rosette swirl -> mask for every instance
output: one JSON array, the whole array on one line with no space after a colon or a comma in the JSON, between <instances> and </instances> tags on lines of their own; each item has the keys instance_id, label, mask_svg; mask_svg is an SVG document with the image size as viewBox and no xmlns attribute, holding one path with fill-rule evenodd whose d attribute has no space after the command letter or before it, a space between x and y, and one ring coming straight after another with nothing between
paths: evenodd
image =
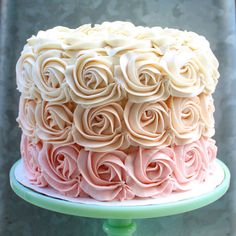
<instances>
[{"instance_id":1,"label":"rosette swirl","mask_svg":"<svg viewBox=\"0 0 236 236\"><path fill-rule=\"evenodd\" d=\"M21 146L21 154L26 172L25 171L26 176L30 182L32 184L36 185L40 187L46 187L48 184L45 178L39 163L38 160L38 156L42 148L42 144L41 142L35 143L30 140L30 138L23 134L22 135L20 148Z\"/></svg>"},{"instance_id":2,"label":"rosette swirl","mask_svg":"<svg viewBox=\"0 0 236 236\"><path fill-rule=\"evenodd\" d=\"M155 149L157 148L149 149L142 149L141 147L136 149L136 151L132 151L130 155L126 158L125 165L127 169L129 177L127 177L127 183L132 191L136 196L143 197L156 197L162 195L166 195L171 193L175 186L175 181L172 175L175 169L175 155L172 149L167 147L163 149Z\"/></svg>"},{"instance_id":3,"label":"rosette swirl","mask_svg":"<svg viewBox=\"0 0 236 236\"><path fill-rule=\"evenodd\" d=\"M166 52L161 60L161 64L165 70L169 79L170 93L172 96L181 97L192 97L197 95L203 92L208 85L212 84L212 74L210 73L210 69L203 64L203 62L208 60L204 56L204 54L196 53L187 47L183 46L176 50L169 50ZM212 85L213 87L216 85ZM214 90L214 88L211 89Z\"/></svg>"},{"instance_id":4,"label":"rosette swirl","mask_svg":"<svg viewBox=\"0 0 236 236\"><path fill-rule=\"evenodd\" d=\"M171 144L172 137L169 128L170 128L169 119L169 110L167 106L163 101L157 102L137 103L133 103L128 101L125 107L124 112L124 117L125 123L129 132L128 135L133 144L137 146L138 145L144 147L162 147L167 146Z\"/></svg>"},{"instance_id":5,"label":"rosette swirl","mask_svg":"<svg viewBox=\"0 0 236 236\"><path fill-rule=\"evenodd\" d=\"M214 114L215 109L212 96L210 95L201 94L199 97L200 101L201 114L201 118L203 122L203 135L207 137L212 137L215 133L215 129L214 127L215 123L213 114Z\"/></svg>"},{"instance_id":6,"label":"rosette swirl","mask_svg":"<svg viewBox=\"0 0 236 236\"><path fill-rule=\"evenodd\" d=\"M28 46L25 46L24 50L23 50L21 55L17 62L16 67L16 76L17 86L18 90L22 93L24 97L30 99L34 98L39 99L40 97L38 90L35 85L33 80L36 56L32 50L32 48Z\"/></svg>"},{"instance_id":7,"label":"rosette swirl","mask_svg":"<svg viewBox=\"0 0 236 236\"><path fill-rule=\"evenodd\" d=\"M126 179L126 168L124 164L126 156L124 152L118 150L111 152L98 153L90 151L81 150L79 155L78 164L79 169L82 175L81 184L81 189L86 193L97 200L101 201L124 200L133 199L134 195L127 184L125 183Z\"/></svg>"},{"instance_id":8,"label":"rosette swirl","mask_svg":"<svg viewBox=\"0 0 236 236\"><path fill-rule=\"evenodd\" d=\"M67 82L71 89L71 97L76 103L91 107L91 106L95 106L102 105L108 102L112 102L122 100L124 93L120 84L116 82L116 78L114 78L114 74L113 61L112 57L107 56L104 50L98 51L90 51L84 51L83 53L79 53L78 57L76 60L75 65L71 65L67 67L66 74L66 78Z\"/></svg>"},{"instance_id":9,"label":"rosette swirl","mask_svg":"<svg viewBox=\"0 0 236 236\"><path fill-rule=\"evenodd\" d=\"M105 152L121 148L125 149L128 145L125 134L123 123L123 110L121 106L117 103L111 103L106 105L102 105L98 107L90 108L84 108L79 105L76 108L74 114L74 119L75 129L73 131L74 140L80 145L85 147L85 149L91 150L99 152Z\"/></svg>"},{"instance_id":10,"label":"rosette swirl","mask_svg":"<svg viewBox=\"0 0 236 236\"><path fill-rule=\"evenodd\" d=\"M201 138L203 141L205 145L206 149L206 156L210 165L215 161L217 154L217 150L216 141L210 138Z\"/></svg>"},{"instance_id":11,"label":"rosette swirl","mask_svg":"<svg viewBox=\"0 0 236 236\"><path fill-rule=\"evenodd\" d=\"M78 197L80 193L80 186L79 188L81 178L79 170L77 166L77 163L80 150L79 146L74 144L66 145L61 145L61 146L44 143L43 147L39 155L39 162L45 178L49 185L62 194L72 197Z\"/></svg>"},{"instance_id":12,"label":"rosette swirl","mask_svg":"<svg viewBox=\"0 0 236 236\"><path fill-rule=\"evenodd\" d=\"M209 162L208 153L206 148L205 141L203 138L192 143L184 145L176 146L174 147L174 151L176 155L176 168L174 172L174 174L178 183L176 190L186 190L191 189L191 185L195 181L201 182L205 179L209 169Z\"/></svg>"},{"instance_id":13,"label":"rosette swirl","mask_svg":"<svg viewBox=\"0 0 236 236\"><path fill-rule=\"evenodd\" d=\"M65 76L66 62L61 57L65 57L64 52L60 50L48 50L44 51L37 57L35 67L35 72L34 81L40 91L41 95L44 100L53 102L62 103L68 102L70 98L69 99L68 88L66 83Z\"/></svg>"},{"instance_id":14,"label":"rosette swirl","mask_svg":"<svg viewBox=\"0 0 236 236\"><path fill-rule=\"evenodd\" d=\"M35 100L27 99L24 98L23 95L21 95L19 105L19 112L17 120L21 129L22 129L23 134L24 134L27 136L32 138L33 139L37 140L35 132L36 129L36 125L35 112L37 104Z\"/></svg>"},{"instance_id":15,"label":"rosette swirl","mask_svg":"<svg viewBox=\"0 0 236 236\"><path fill-rule=\"evenodd\" d=\"M111 36L111 37L106 39L107 46L106 50L108 55L114 57L119 57L123 55L132 51L142 50L146 49L147 50L151 50L152 46L150 40L143 40L131 39L128 37L124 37L120 36L116 37Z\"/></svg>"},{"instance_id":16,"label":"rosette swirl","mask_svg":"<svg viewBox=\"0 0 236 236\"><path fill-rule=\"evenodd\" d=\"M48 142L61 144L66 143L72 143L73 141L72 133L73 115L74 105L69 103L65 104L56 104L43 101L42 103L38 103L35 112L35 117L37 125L36 135L41 139L44 141Z\"/></svg>"},{"instance_id":17,"label":"rosette swirl","mask_svg":"<svg viewBox=\"0 0 236 236\"><path fill-rule=\"evenodd\" d=\"M171 128L173 132L174 138L174 143L178 145L182 145L193 142L194 141L199 139L202 133L202 127L203 125L201 121L201 113L200 102L198 97L187 98L183 98L171 97L168 102L169 103L170 111L170 122Z\"/></svg>"},{"instance_id":18,"label":"rosette swirl","mask_svg":"<svg viewBox=\"0 0 236 236\"><path fill-rule=\"evenodd\" d=\"M120 66L123 74L124 80L124 85L126 90L128 94L129 100L133 102L140 103L149 101L153 101L166 100L169 95L169 91L167 85L166 87L167 82L167 78L163 75L163 70L160 64L160 55L153 49L151 50L141 51L141 50L134 52L126 53L120 57Z\"/></svg>"}]
</instances>

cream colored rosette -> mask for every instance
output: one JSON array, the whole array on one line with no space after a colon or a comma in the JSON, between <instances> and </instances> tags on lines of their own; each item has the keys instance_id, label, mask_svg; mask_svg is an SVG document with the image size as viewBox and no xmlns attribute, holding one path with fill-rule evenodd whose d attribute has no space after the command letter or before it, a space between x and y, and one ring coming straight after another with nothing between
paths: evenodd
<instances>
[{"instance_id":1,"label":"cream colored rosette","mask_svg":"<svg viewBox=\"0 0 236 236\"><path fill-rule=\"evenodd\" d=\"M215 127L214 129L215 124L214 117L213 115L215 110L213 99L214 98L210 95L202 94L199 96L201 106L201 117L203 124L203 132L202 134L207 137L211 137L214 136L215 132Z\"/></svg>"},{"instance_id":2,"label":"cream colored rosette","mask_svg":"<svg viewBox=\"0 0 236 236\"><path fill-rule=\"evenodd\" d=\"M165 70L169 80L169 84L170 94L177 97L193 97L198 95L203 92L209 93L213 93L217 84L217 80L219 76L217 70L217 65L215 61L209 62L208 59L208 54L201 51L193 51L188 47L184 46L174 50L167 50L161 60L161 64Z\"/></svg>"},{"instance_id":3,"label":"cream colored rosette","mask_svg":"<svg viewBox=\"0 0 236 236\"><path fill-rule=\"evenodd\" d=\"M57 104L49 102L44 101L37 104L35 112L35 118L37 126L36 135L42 140L46 142L57 144L61 145L67 143L73 143L72 130L73 118L74 104L69 103L65 104Z\"/></svg>"},{"instance_id":4,"label":"cream colored rosette","mask_svg":"<svg viewBox=\"0 0 236 236\"><path fill-rule=\"evenodd\" d=\"M124 118L126 126L129 131L128 136L132 144L136 146L149 147L164 147L170 145L172 140L172 136L170 131L169 116L169 110L166 104L162 101L158 102L137 103L127 102L124 111Z\"/></svg>"},{"instance_id":5,"label":"cream colored rosette","mask_svg":"<svg viewBox=\"0 0 236 236\"><path fill-rule=\"evenodd\" d=\"M124 87L127 92L129 100L133 102L140 103L151 101L162 101L167 99L169 95L169 91L167 86L167 79L164 75L163 67L160 64L160 59L161 57L157 50L151 49L149 50L138 50L124 54L120 58L120 65L124 81Z\"/></svg>"},{"instance_id":6,"label":"cream colored rosette","mask_svg":"<svg viewBox=\"0 0 236 236\"><path fill-rule=\"evenodd\" d=\"M34 53L32 49L27 44L22 52L20 57L17 62L16 67L16 76L17 86L18 90L22 93L24 97L30 99L35 98L39 99L40 98L40 94L34 83L33 78L33 73L35 66L36 55Z\"/></svg>"},{"instance_id":7,"label":"cream colored rosette","mask_svg":"<svg viewBox=\"0 0 236 236\"><path fill-rule=\"evenodd\" d=\"M113 59L107 55L104 50L92 51L94 50L88 51L82 51L75 60L75 64L67 67L66 76L67 82L71 89L71 97L75 102L84 106L90 107L95 106L102 105L109 102L120 101L124 96L124 92L120 84L118 84L114 75Z\"/></svg>"},{"instance_id":8,"label":"cream colored rosette","mask_svg":"<svg viewBox=\"0 0 236 236\"><path fill-rule=\"evenodd\" d=\"M173 143L177 144L178 145L182 145L190 143L199 139L202 133L203 125L201 121L201 110L199 97L185 98L171 97L168 102L168 104L170 108L170 114L169 118L170 120L170 124L174 137Z\"/></svg>"},{"instance_id":9,"label":"cream colored rosette","mask_svg":"<svg viewBox=\"0 0 236 236\"><path fill-rule=\"evenodd\" d=\"M65 72L67 63L65 58L67 58L66 54L60 50L53 49L49 50L42 51L42 53L37 57L34 70L35 72L34 77L34 81L38 88L41 94L43 100L59 103L67 103L70 99L68 90L68 86L65 79Z\"/></svg>"},{"instance_id":10,"label":"cream colored rosette","mask_svg":"<svg viewBox=\"0 0 236 236\"><path fill-rule=\"evenodd\" d=\"M21 94L19 105L19 113L17 119L16 119L19 124L19 125L22 130L23 134L30 138L34 141L37 141L36 132L35 134L36 129L36 125L35 112L37 104L35 100L31 99L27 99L22 95Z\"/></svg>"},{"instance_id":11,"label":"cream colored rosette","mask_svg":"<svg viewBox=\"0 0 236 236\"><path fill-rule=\"evenodd\" d=\"M75 128L73 132L74 141L80 145L85 147L85 149L94 151L99 152L105 152L117 149L123 149L127 148L129 144L126 138L126 132L124 128L123 121L123 110L121 106L117 103L109 103L101 106L90 108L83 108L82 106L78 105L74 113L74 120Z\"/></svg>"}]
</instances>

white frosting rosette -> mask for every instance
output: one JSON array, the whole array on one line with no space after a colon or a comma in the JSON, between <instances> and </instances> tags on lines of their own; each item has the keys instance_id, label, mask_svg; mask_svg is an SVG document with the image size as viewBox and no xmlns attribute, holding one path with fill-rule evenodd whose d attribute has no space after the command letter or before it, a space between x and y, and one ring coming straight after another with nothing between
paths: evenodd
<instances>
[{"instance_id":1,"label":"white frosting rosette","mask_svg":"<svg viewBox=\"0 0 236 236\"><path fill-rule=\"evenodd\" d=\"M95 24L94 28L93 28L95 31L105 33L109 35L123 36L127 36L131 37L135 35L136 31L136 27L131 22L115 21L113 22L104 22L101 24Z\"/></svg>"},{"instance_id":2,"label":"white frosting rosette","mask_svg":"<svg viewBox=\"0 0 236 236\"><path fill-rule=\"evenodd\" d=\"M66 78L67 82L71 89L71 96L74 101L85 106L95 106L102 105L109 102L119 101L124 97L124 93L120 84L117 83L114 77L113 62L112 58L106 55L105 51L101 50L102 51L86 51L79 53L79 54L74 65L68 66L66 73Z\"/></svg>"},{"instance_id":3,"label":"white frosting rosette","mask_svg":"<svg viewBox=\"0 0 236 236\"><path fill-rule=\"evenodd\" d=\"M172 136L170 131L169 116L169 110L166 104L162 101L158 102L137 103L127 102L124 111L124 118L126 126L128 130L128 136L131 141L133 145L138 145L144 147L164 147L170 145L172 140Z\"/></svg>"},{"instance_id":4,"label":"white frosting rosette","mask_svg":"<svg viewBox=\"0 0 236 236\"><path fill-rule=\"evenodd\" d=\"M203 68L205 69L207 77L204 78L204 81L205 87L203 92L208 95L214 93L216 86L218 82L218 79L220 75L218 69L219 65L218 61L214 55L210 48L201 48L195 51L195 52L199 61L201 62Z\"/></svg>"},{"instance_id":5,"label":"white frosting rosette","mask_svg":"<svg viewBox=\"0 0 236 236\"><path fill-rule=\"evenodd\" d=\"M113 57L117 58L126 53L138 50L151 50L152 46L150 40L140 40L132 39L128 37L116 36L118 37L111 36L109 37L107 37L105 41L107 45L106 50L108 55Z\"/></svg>"},{"instance_id":6,"label":"white frosting rosette","mask_svg":"<svg viewBox=\"0 0 236 236\"><path fill-rule=\"evenodd\" d=\"M60 50L45 50L37 57L35 65L35 70L34 81L40 91L41 95L44 100L53 102L62 103L68 102L70 99L68 90L68 86L65 79L65 71L67 63L63 57L66 57L65 53Z\"/></svg>"},{"instance_id":7,"label":"white frosting rosette","mask_svg":"<svg viewBox=\"0 0 236 236\"><path fill-rule=\"evenodd\" d=\"M127 92L129 100L133 102L140 103L150 101L155 101L166 100L169 95L169 91L167 86L167 79L163 73L163 69L160 63L160 56L156 50L152 49L153 50L138 50L124 54L120 58L120 68L121 68L124 80L124 87Z\"/></svg>"},{"instance_id":8,"label":"white frosting rosette","mask_svg":"<svg viewBox=\"0 0 236 236\"><path fill-rule=\"evenodd\" d=\"M39 31L37 35L36 36L32 36L31 38L27 40L29 45L33 47L36 53L40 53L41 51L53 49L66 50L83 50L88 49L101 48L105 46L104 40L104 36L100 35L94 35L90 36L85 32L83 32L77 29L70 29L66 27L58 26L51 29L44 31Z\"/></svg>"},{"instance_id":9,"label":"white frosting rosette","mask_svg":"<svg viewBox=\"0 0 236 236\"><path fill-rule=\"evenodd\" d=\"M22 93L25 98L40 98L40 94L34 83L33 78L34 77L33 73L35 66L36 55L34 53L31 47L27 46L26 45L24 49L22 52L20 57L17 62L16 67L16 76L17 86L18 90Z\"/></svg>"},{"instance_id":10,"label":"white frosting rosette","mask_svg":"<svg viewBox=\"0 0 236 236\"><path fill-rule=\"evenodd\" d=\"M215 88L217 80L217 76L214 71L211 70L212 66L204 63L207 62L207 54L204 55L203 53L193 51L188 47L183 46L176 50L170 50L166 51L166 52L161 60L161 64L165 70L166 73L169 79L169 83L170 95L178 97L192 97L198 95L204 91L209 92L213 92ZM209 67L205 65L211 66ZM215 76L215 78L212 77Z\"/></svg>"}]
</instances>

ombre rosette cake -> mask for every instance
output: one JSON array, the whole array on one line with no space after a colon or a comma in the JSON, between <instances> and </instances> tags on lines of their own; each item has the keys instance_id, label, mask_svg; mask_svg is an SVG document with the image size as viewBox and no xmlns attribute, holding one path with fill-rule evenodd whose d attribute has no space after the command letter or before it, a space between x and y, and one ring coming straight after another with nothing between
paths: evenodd
<instances>
[{"instance_id":1,"label":"ombre rosette cake","mask_svg":"<svg viewBox=\"0 0 236 236\"><path fill-rule=\"evenodd\" d=\"M213 112L214 108L212 95L214 91L219 77L217 60L211 50L208 42L204 37L192 32L156 27L137 27L127 22L105 22L99 25L84 25L76 29L58 27L45 31L39 31L37 36L32 36L27 42L16 65L17 85L21 94L17 121L22 130L21 151L25 173L30 183L41 188L52 188L62 195L76 198L88 197L101 201L119 201L167 196L177 192L191 191L193 187L206 181L214 170L217 148L212 137L215 133Z\"/></svg>"}]
</instances>

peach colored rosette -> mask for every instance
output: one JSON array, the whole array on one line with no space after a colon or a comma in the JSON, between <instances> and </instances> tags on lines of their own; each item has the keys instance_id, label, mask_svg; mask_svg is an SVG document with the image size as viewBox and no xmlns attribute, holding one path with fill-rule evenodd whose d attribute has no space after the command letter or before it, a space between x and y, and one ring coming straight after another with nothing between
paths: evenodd
<instances>
[{"instance_id":1,"label":"peach colored rosette","mask_svg":"<svg viewBox=\"0 0 236 236\"><path fill-rule=\"evenodd\" d=\"M50 187L64 195L76 198L84 196L93 198L99 201L122 201L137 198L156 198L169 195L174 192L191 190L196 183L202 184L214 170L214 162L217 152L217 148L212 137L215 132L213 114L215 110L212 95L219 79L218 62L211 50L208 41L203 37L192 32L156 27L137 27L127 22L106 22L96 26L84 25L76 29L57 27L46 31L42 31L28 40L16 65L17 88L21 93L17 122L22 130L21 153L27 177L31 183L40 187Z\"/></svg>"}]
</instances>

